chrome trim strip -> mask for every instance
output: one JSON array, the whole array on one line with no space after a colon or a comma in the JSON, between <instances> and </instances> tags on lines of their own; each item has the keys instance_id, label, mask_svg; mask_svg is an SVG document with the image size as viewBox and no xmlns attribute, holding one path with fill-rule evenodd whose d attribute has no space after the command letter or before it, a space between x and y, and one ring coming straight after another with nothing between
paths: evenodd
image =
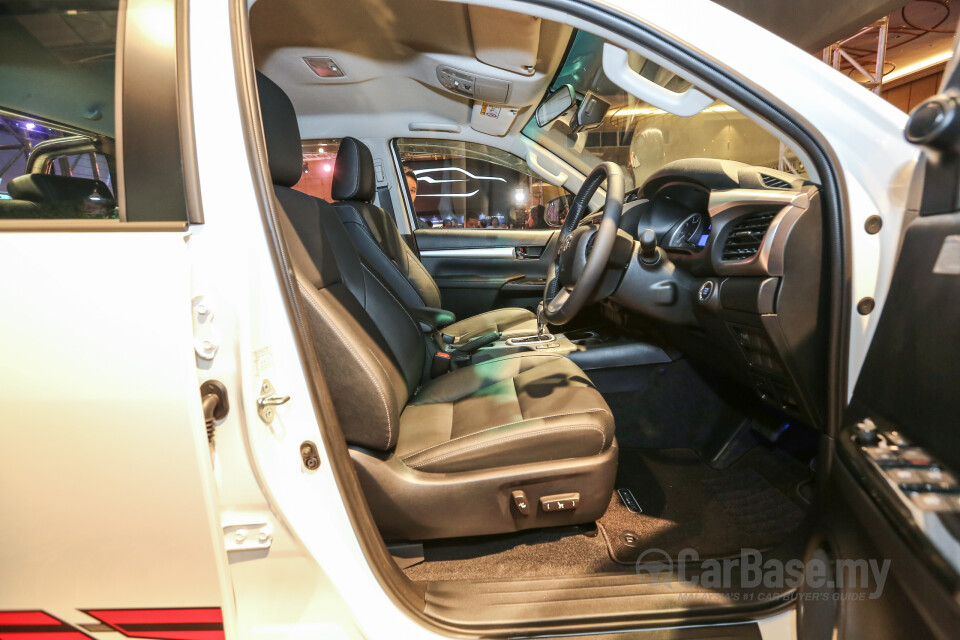
<instances>
[{"instance_id":1,"label":"chrome trim strip","mask_svg":"<svg viewBox=\"0 0 960 640\"><path fill-rule=\"evenodd\" d=\"M445 249L433 250L420 250L421 257L426 258L492 258L496 259L509 258L513 259L516 255L516 251L515 247L491 247L489 248Z\"/></svg>"}]
</instances>

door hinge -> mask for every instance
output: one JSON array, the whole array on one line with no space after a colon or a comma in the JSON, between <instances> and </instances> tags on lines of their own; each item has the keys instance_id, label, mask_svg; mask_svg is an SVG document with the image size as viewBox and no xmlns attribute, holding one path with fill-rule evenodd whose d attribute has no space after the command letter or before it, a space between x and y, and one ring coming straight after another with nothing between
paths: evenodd
<instances>
[{"instance_id":1,"label":"door hinge","mask_svg":"<svg viewBox=\"0 0 960 640\"><path fill-rule=\"evenodd\" d=\"M194 343L196 356L202 360L209 361L215 357L220 345L220 337L213 323L214 315L212 308L204 302L202 295L193 299Z\"/></svg>"},{"instance_id":2,"label":"door hinge","mask_svg":"<svg viewBox=\"0 0 960 640\"><path fill-rule=\"evenodd\" d=\"M237 517L222 521L222 527L224 538L224 544L227 552L238 551L265 550L270 548L273 538L273 526L264 519L245 518Z\"/></svg>"}]
</instances>

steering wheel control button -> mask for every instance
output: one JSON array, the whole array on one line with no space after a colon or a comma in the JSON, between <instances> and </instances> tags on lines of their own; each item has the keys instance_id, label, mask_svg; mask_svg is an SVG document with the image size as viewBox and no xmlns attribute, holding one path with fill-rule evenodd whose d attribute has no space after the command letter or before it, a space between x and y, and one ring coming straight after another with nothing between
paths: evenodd
<instances>
[{"instance_id":1,"label":"steering wheel control button","mask_svg":"<svg viewBox=\"0 0 960 640\"><path fill-rule=\"evenodd\" d=\"M524 490L514 490L511 495L512 495L513 502L519 512L524 515L530 515L532 510L528 499Z\"/></svg>"},{"instance_id":2,"label":"steering wheel control button","mask_svg":"<svg viewBox=\"0 0 960 640\"><path fill-rule=\"evenodd\" d=\"M708 280L703 283L700 288L698 294L699 301L703 303L707 302L711 297L714 291L715 287L714 283Z\"/></svg>"},{"instance_id":3,"label":"steering wheel control button","mask_svg":"<svg viewBox=\"0 0 960 640\"><path fill-rule=\"evenodd\" d=\"M545 512L570 511L577 509L580 499L580 493L567 493L565 494L559 494L548 496L544 496L540 498L541 509Z\"/></svg>"}]
</instances>

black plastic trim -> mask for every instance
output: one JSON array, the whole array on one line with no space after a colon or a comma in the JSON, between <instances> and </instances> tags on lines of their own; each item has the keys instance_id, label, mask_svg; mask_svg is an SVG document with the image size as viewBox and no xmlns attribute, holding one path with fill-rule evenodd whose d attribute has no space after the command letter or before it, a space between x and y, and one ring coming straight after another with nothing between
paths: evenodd
<instances>
[{"instance_id":1,"label":"black plastic trim","mask_svg":"<svg viewBox=\"0 0 960 640\"><path fill-rule=\"evenodd\" d=\"M122 72L122 80L117 83L118 105L117 113L118 153L121 178L117 196L123 221L187 221L187 206L182 163L178 94L178 21L176 0L128 0L122 24L122 56L117 59ZM156 36L158 30L169 29L171 36L169 47L161 44ZM169 16L169 24L161 24Z\"/></svg>"}]
</instances>

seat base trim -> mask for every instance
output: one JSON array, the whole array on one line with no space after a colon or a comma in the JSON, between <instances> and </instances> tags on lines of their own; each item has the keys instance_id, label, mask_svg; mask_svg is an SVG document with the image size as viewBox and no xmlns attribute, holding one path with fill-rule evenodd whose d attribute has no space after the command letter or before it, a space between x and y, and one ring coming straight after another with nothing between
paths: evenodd
<instances>
[{"instance_id":1,"label":"seat base trim","mask_svg":"<svg viewBox=\"0 0 960 640\"><path fill-rule=\"evenodd\" d=\"M605 512L614 488L617 466L618 448L615 441L599 455L453 473L435 473L416 471L394 455L385 459L352 447L350 452L368 503L383 537L388 540L420 540L505 533L533 528L570 525L595 521ZM563 512L544 512L539 507L540 497L571 492L580 493L580 502L575 510ZM522 489L532 505L539 505L530 515L523 515L513 503L512 493Z\"/></svg>"}]
</instances>

